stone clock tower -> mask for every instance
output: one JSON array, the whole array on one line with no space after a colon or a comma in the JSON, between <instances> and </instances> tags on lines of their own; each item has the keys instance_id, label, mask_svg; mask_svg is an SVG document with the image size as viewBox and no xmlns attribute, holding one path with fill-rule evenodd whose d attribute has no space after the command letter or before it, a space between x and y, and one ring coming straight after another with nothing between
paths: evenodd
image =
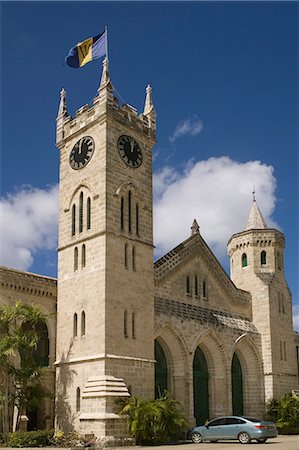
<instances>
[{"instance_id":1,"label":"stone clock tower","mask_svg":"<svg viewBox=\"0 0 299 450\"><path fill-rule=\"evenodd\" d=\"M92 433L104 442L117 439L125 435L124 421L117 414L115 399L133 394L147 398L154 396L154 296L153 273L152 200L152 148L155 143L156 117L151 95L151 88L147 86L144 112L138 116L136 109L128 105L119 106L114 96L106 58L103 64L103 72L98 94L91 105L81 107L73 119L68 115L64 90L62 90L57 120L57 146L60 151L60 203L58 269L57 336L57 349L56 362L57 372L56 425L65 430L75 430L82 434Z\"/></svg>"}]
</instances>

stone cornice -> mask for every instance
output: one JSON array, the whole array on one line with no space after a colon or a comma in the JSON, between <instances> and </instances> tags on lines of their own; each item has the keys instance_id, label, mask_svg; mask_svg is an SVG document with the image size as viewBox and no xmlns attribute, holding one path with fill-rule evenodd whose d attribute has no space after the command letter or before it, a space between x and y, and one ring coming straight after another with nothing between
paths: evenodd
<instances>
[{"instance_id":1,"label":"stone cornice","mask_svg":"<svg viewBox=\"0 0 299 450\"><path fill-rule=\"evenodd\" d=\"M56 278L49 277L31 273L8 268L0 266L0 272L1 286L4 288L17 291L26 293L32 295L36 295L40 297L49 297L56 298L57 280ZM44 284L41 288L40 283Z\"/></svg>"}]
</instances>

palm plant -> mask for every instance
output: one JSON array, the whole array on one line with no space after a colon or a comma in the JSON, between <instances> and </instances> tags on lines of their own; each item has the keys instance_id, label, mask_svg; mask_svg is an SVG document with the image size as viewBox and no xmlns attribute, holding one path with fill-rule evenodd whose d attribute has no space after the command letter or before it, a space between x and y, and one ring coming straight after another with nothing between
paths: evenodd
<instances>
[{"instance_id":1,"label":"palm plant","mask_svg":"<svg viewBox=\"0 0 299 450\"><path fill-rule=\"evenodd\" d=\"M267 414L275 423L280 433L285 434L295 434L299 433L299 398L291 394L284 395L278 400L273 400L268 403L267 408Z\"/></svg>"},{"instance_id":2,"label":"palm plant","mask_svg":"<svg viewBox=\"0 0 299 450\"><path fill-rule=\"evenodd\" d=\"M11 425L9 418L11 415L11 410L15 405L18 409L18 413L19 417L25 413L36 401L37 395L40 400L48 395L48 391L42 385L42 380L43 370L38 364L35 357L34 350L36 350L39 339L39 330L38 325L45 322L45 316L34 306L29 305L18 302L14 305L5 305L0 310L0 367L2 424L2 429L4 433L10 431Z\"/></svg>"}]
</instances>

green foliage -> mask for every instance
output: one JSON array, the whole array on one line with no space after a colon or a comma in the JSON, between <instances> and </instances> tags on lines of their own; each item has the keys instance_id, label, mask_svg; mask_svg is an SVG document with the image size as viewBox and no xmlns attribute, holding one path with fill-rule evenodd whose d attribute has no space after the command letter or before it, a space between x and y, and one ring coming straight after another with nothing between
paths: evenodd
<instances>
[{"instance_id":1,"label":"green foliage","mask_svg":"<svg viewBox=\"0 0 299 450\"><path fill-rule=\"evenodd\" d=\"M72 432L65 433L65 432L59 429L57 429L50 442L51 446L58 447L74 447L80 444L80 445L84 445L84 439L82 436L77 433L72 431Z\"/></svg>"},{"instance_id":2,"label":"green foliage","mask_svg":"<svg viewBox=\"0 0 299 450\"><path fill-rule=\"evenodd\" d=\"M41 323L45 323L45 316L34 306L17 302L14 306L6 305L1 307L0 312L0 387L1 395L0 395L2 419L2 430L8 433L12 423L9 417L14 406L18 407L19 415L24 414L39 403L42 398L49 396L49 392L42 384L42 378L45 370L39 366L34 353L37 347L40 338L39 333L39 327Z\"/></svg>"},{"instance_id":3,"label":"green foliage","mask_svg":"<svg viewBox=\"0 0 299 450\"><path fill-rule=\"evenodd\" d=\"M8 433L7 447L47 447L51 446L52 439L54 434L53 430L48 431L44 431L38 430L40 431L18 432Z\"/></svg>"},{"instance_id":4,"label":"green foliage","mask_svg":"<svg viewBox=\"0 0 299 450\"><path fill-rule=\"evenodd\" d=\"M299 398L290 394L287 395L283 395L279 400L272 399L267 405L267 417L274 421L278 430L282 434L299 434Z\"/></svg>"},{"instance_id":5,"label":"green foliage","mask_svg":"<svg viewBox=\"0 0 299 450\"><path fill-rule=\"evenodd\" d=\"M176 439L187 427L187 422L179 402L173 399L169 393L165 391L164 395L158 399L154 400L145 400L133 396L126 401L122 401L122 407L120 414L127 416L128 422L128 428L130 433L135 439L137 444L146 444L148 445L166 443Z\"/></svg>"}]
</instances>

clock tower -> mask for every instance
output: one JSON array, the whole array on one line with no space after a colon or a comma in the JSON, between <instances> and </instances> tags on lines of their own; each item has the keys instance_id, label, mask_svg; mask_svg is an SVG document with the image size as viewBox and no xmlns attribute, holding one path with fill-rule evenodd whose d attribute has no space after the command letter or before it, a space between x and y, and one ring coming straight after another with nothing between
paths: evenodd
<instances>
[{"instance_id":1,"label":"clock tower","mask_svg":"<svg viewBox=\"0 0 299 450\"><path fill-rule=\"evenodd\" d=\"M115 442L126 434L125 421L117 415L116 399L131 394L151 399L154 394L154 295L153 272L152 199L152 148L155 143L156 131L156 116L152 101L151 88L147 86L144 110L141 115L131 106L125 104L120 106L114 96L109 74L108 62L105 58L98 94L91 105L81 106L73 119L67 112L65 91L62 89L57 121L56 142L60 152L60 201L59 224L57 324L57 341L56 364L57 369L56 426L66 431L75 430L82 434L93 434L103 443L109 441Z\"/></svg>"}]
</instances>

